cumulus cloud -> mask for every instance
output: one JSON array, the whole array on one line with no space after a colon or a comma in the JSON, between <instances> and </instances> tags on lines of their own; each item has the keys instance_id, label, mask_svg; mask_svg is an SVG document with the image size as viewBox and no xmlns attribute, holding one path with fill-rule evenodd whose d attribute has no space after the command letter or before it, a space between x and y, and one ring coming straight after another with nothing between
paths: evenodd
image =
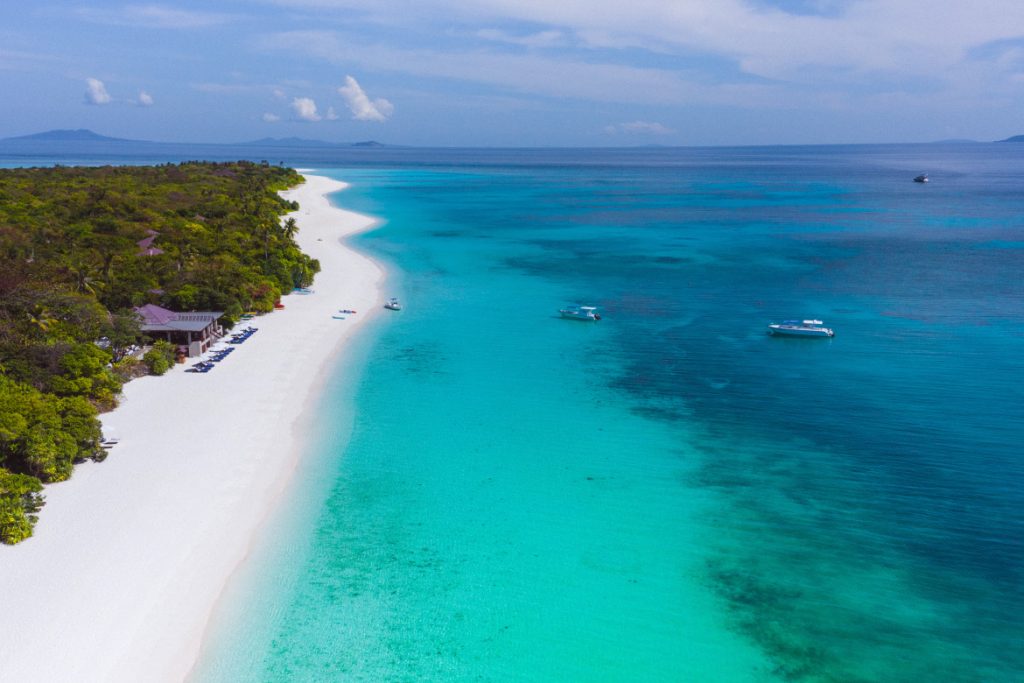
<instances>
[{"instance_id":1,"label":"cumulus cloud","mask_svg":"<svg viewBox=\"0 0 1024 683\"><path fill-rule=\"evenodd\" d=\"M327 112L324 118L331 121L336 120L339 118L333 106L328 108Z\"/></svg>"},{"instance_id":2,"label":"cumulus cloud","mask_svg":"<svg viewBox=\"0 0 1024 683\"><path fill-rule=\"evenodd\" d=\"M316 102L311 98L302 97L293 99L291 106L297 117L302 120L312 122L320 121L322 117L318 114Z\"/></svg>"},{"instance_id":3,"label":"cumulus cloud","mask_svg":"<svg viewBox=\"0 0 1024 683\"><path fill-rule=\"evenodd\" d=\"M272 91L273 96L277 99L282 100L286 99L286 94L283 89L279 88L280 87L275 87Z\"/></svg>"},{"instance_id":4,"label":"cumulus cloud","mask_svg":"<svg viewBox=\"0 0 1024 683\"><path fill-rule=\"evenodd\" d=\"M274 123L280 121L280 116L267 112L262 115L262 121L269 123Z\"/></svg>"},{"instance_id":5,"label":"cumulus cloud","mask_svg":"<svg viewBox=\"0 0 1024 683\"><path fill-rule=\"evenodd\" d=\"M144 90L140 90L137 101L140 106L148 107L154 105L154 100L152 96Z\"/></svg>"},{"instance_id":6,"label":"cumulus cloud","mask_svg":"<svg viewBox=\"0 0 1024 683\"><path fill-rule=\"evenodd\" d=\"M646 134L663 135L675 132L674 130L660 123L636 120L636 121L622 123L606 126L605 131L611 134L623 133L630 134Z\"/></svg>"},{"instance_id":7,"label":"cumulus cloud","mask_svg":"<svg viewBox=\"0 0 1024 683\"><path fill-rule=\"evenodd\" d=\"M86 78L87 89L85 95L87 103L95 105L102 105L110 103L112 99L107 90L103 82L94 78Z\"/></svg>"},{"instance_id":8,"label":"cumulus cloud","mask_svg":"<svg viewBox=\"0 0 1024 683\"><path fill-rule=\"evenodd\" d=\"M350 75L346 75L345 84L337 90L344 98L353 118L357 120L382 122L389 118L394 111L394 107L388 100L381 98L371 101L358 82Z\"/></svg>"}]
</instances>

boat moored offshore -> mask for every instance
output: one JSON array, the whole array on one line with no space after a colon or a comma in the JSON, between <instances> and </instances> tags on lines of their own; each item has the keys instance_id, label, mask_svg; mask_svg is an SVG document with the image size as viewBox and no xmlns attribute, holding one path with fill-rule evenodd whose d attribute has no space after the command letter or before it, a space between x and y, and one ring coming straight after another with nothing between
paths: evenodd
<instances>
[{"instance_id":1,"label":"boat moored offshore","mask_svg":"<svg viewBox=\"0 0 1024 683\"><path fill-rule=\"evenodd\" d=\"M596 308L591 306L572 306L564 309L560 309L560 315L564 318L586 321L597 321L601 319L601 315L596 312Z\"/></svg>"},{"instance_id":2,"label":"boat moored offshore","mask_svg":"<svg viewBox=\"0 0 1024 683\"><path fill-rule=\"evenodd\" d=\"M780 323L773 323L768 325L769 330L769 334L783 336L818 337L823 337L830 338L834 336L834 332L831 328L825 327L823 321L819 320L786 320Z\"/></svg>"},{"instance_id":3,"label":"boat moored offshore","mask_svg":"<svg viewBox=\"0 0 1024 683\"><path fill-rule=\"evenodd\" d=\"M397 298L390 298L384 305L385 308L392 310L401 310L401 304Z\"/></svg>"}]
</instances>

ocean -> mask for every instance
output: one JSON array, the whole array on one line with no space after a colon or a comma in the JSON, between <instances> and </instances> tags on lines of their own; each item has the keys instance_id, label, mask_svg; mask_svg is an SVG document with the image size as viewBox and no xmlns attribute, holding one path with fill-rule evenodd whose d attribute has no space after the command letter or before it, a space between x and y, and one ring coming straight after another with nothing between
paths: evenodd
<instances>
[{"instance_id":1,"label":"ocean","mask_svg":"<svg viewBox=\"0 0 1024 683\"><path fill-rule=\"evenodd\" d=\"M388 267L387 295L400 297L405 309L379 316L340 363L317 410L312 445L280 510L229 587L191 681L1024 681L1024 276L1024 146L960 144L628 150L377 150L280 152L281 159L353 184L332 198L340 206L380 218L380 226L351 243ZM765 335L769 321L819 317L837 332L833 339L786 339ZM558 309L569 304L596 305L603 316L596 324L560 319ZM932 177L924 186L910 180L923 171ZM111 162L96 153L77 161Z\"/></svg>"}]
</instances>

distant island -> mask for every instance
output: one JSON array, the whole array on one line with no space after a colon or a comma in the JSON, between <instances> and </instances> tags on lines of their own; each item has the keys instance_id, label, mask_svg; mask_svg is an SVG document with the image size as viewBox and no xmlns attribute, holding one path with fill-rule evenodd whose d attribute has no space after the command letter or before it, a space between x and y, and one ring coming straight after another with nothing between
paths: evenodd
<instances>
[{"instance_id":1,"label":"distant island","mask_svg":"<svg viewBox=\"0 0 1024 683\"><path fill-rule=\"evenodd\" d=\"M57 129L28 135L5 138L1 141L52 141L67 142L71 141L78 142L138 142L133 140L104 136L87 129Z\"/></svg>"},{"instance_id":2,"label":"distant island","mask_svg":"<svg viewBox=\"0 0 1024 683\"><path fill-rule=\"evenodd\" d=\"M1024 142L1024 135L1016 135L1003 140L997 142Z\"/></svg>"},{"instance_id":3,"label":"distant island","mask_svg":"<svg viewBox=\"0 0 1024 683\"><path fill-rule=\"evenodd\" d=\"M376 141L342 142L333 142L295 137L278 138L268 137L250 141L231 143L174 143L129 139L106 136L87 129L58 129L26 135L0 139L0 144L7 143L21 144L30 143L86 143L163 145L204 144L220 147L227 146L238 146L288 148L322 148L326 147L343 148L382 148L387 145Z\"/></svg>"}]
</instances>

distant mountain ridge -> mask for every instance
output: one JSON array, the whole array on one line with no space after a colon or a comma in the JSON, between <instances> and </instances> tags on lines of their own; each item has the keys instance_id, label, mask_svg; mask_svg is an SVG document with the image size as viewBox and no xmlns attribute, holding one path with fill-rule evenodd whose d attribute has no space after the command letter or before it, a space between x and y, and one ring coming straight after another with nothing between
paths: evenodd
<instances>
[{"instance_id":1,"label":"distant mountain ridge","mask_svg":"<svg viewBox=\"0 0 1024 683\"><path fill-rule=\"evenodd\" d=\"M137 142L132 140L101 135L87 129L57 129L28 135L6 138L2 141L47 141L104 142Z\"/></svg>"},{"instance_id":2,"label":"distant mountain ridge","mask_svg":"<svg viewBox=\"0 0 1024 683\"><path fill-rule=\"evenodd\" d=\"M1003 140L997 142L1024 142L1024 135L1016 135Z\"/></svg>"},{"instance_id":3,"label":"distant mountain ridge","mask_svg":"<svg viewBox=\"0 0 1024 683\"><path fill-rule=\"evenodd\" d=\"M183 144L140 140L135 140L106 136L87 129L58 129L33 134L0 139L0 143L62 142L89 143L122 143L164 145ZM279 138L268 137L257 140L242 142L216 143L196 143L224 146L282 147L291 148L355 147L360 148L381 148L387 146L377 141L364 141L351 143L341 142L333 142L295 137Z\"/></svg>"}]
</instances>

